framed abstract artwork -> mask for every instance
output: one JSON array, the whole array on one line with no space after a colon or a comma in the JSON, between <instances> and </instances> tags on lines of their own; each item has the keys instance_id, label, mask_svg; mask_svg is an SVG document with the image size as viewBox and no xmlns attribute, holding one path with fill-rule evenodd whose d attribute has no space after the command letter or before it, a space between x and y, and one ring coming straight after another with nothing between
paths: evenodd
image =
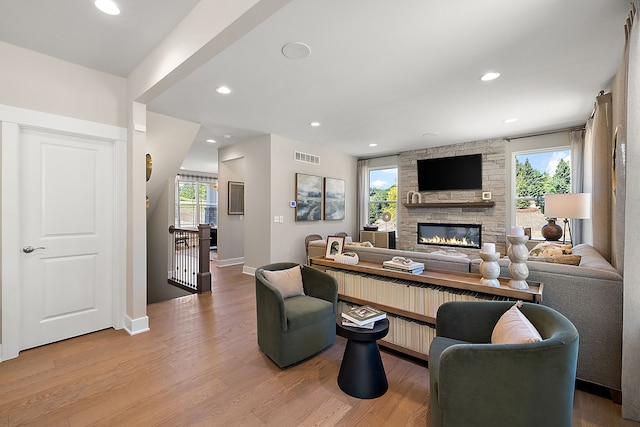
<instances>
[{"instance_id":1,"label":"framed abstract artwork","mask_svg":"<svg viewBox=\"0 0 640 427\"><path fill-rule=\"evenodd\" d=\"M345 220L345 180L330 178L324 178L324 220Z\"/></svg>"},{"instance_id":2,"label":"framed abstract artwork","mask_svg":"<svg viewBox=\"0 0 640 427\"><path fill-rule=\"evenodd\" d=\"M228 215L244 215L244 182L236 182L228 181Z\"/></svg>"},{"instance_id":3,"label":"framed abstract artwork","mask_svg":"<svg viewBox=\"0 0 640 427\"><path fill-rule=\"evenodd\" d=\"M312 221L321 220L322 216L322 177L318 176L296 173L296 221Z\"/></svg>"}]
</instances>

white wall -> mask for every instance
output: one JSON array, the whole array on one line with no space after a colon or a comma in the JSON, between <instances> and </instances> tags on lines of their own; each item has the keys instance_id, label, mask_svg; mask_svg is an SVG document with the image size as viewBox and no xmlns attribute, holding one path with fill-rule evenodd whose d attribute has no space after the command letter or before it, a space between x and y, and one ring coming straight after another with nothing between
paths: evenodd
<instances>
[{"instance_id":1,"label":"white wall","mask_svg":"<svg viewBox=\"0 0 640 427\"><path fill-rule=\"evenodd\" d=\"M152 215L148 218L147 227L147 300L148 304L188 295L191 293L167 283L168 272L171 268L171 245L173 240L168 232L168 226L174 222L175 210L175 179L166 179L163 192L155 196L157 206Z\"/></svg>"},{"instance_id":2,"label":"white wall","mask_svg":"<svg viewBox=\"0 0 640 427\"><path fill-rule=\"evenodd\" d=\"M219 162L219 203L222 207L219 212L218 249L218 266L222 266L240 263L244 263L245 271L251 272L257 267L269 263L269 246L271 237L269 227L270 174L271 170L269 149L271 137L266 135L251 140L220 149L218 154ZM243 181L245 194L245 215L227 215L228 193L228 181Z\"/></svg>"},{"instance_id":3,"label":"white wall","mask_svg":"<svg viewBox=\"0 0 640 427\"><path fill-rule=\"evenodd\" d=\"M249 274L262 265L282 261L305 262L304 237L316 233L325 236L344 231L353 236L356 232L355 227L356 205L356 158L275 135L263 136L247 142L223 148L219 152L219 190L220 216L218 262L219 266L235 260L237 255L243 254L244 271ZM295 209L289 207L289 202L295 199L295 173L301 173L346 180L346 219L342 221L295 221ZM245 213L243 221L226 214L227 192L227 182L241 173L244 177L245 189ZM320 156L320 165L299 162L294 160L295 150ZM237 227L239 221L243 227L244 239L240 242L240 232ZM275 215L283 217L284 223L274 223L273 219ZM242 172L235 162L242 158Z\"/></svg>"},{"instance_id":4,"label":"white wall","mask_svg":"<svg viewBox=\"0 0 640 427\"><path fill-rule=\"evenodd\" d=\"M245 157L239 157L219 162L219 187L218 195L219 205L218 216L219 220L218 235L218 265L224 266L242 263L244 260L245 236L244 228L245 224L244 215L228 215L228 188L229 182L245 182L245 192L247 187L245 180ZM222 243L220 240L222 234Z\"/></svg>"},{"instance_id":5,"label":"white wall","mask_svg":"<svg viewBox=\"0 0 640 427\"><path fill-rule=\"evenodd\" d=\"M0 57L2 61L0 68L0 104L44 112L122 127L126 127L127 121L126 90L126 79L96 71L6 43L0 41Z\"/></svg>"},{"instance_id":6,"label":"white wall","mask_svg":"<svg viewBox=\"0 0 640 427\"><path fill-rule=\"evenodd\" d=\"M175 178L184 157L200 128L199 124L194 123L147 111L146 152L151 154L153 167L151 176L146 185L147 195L150 200L147 217L147 302L152 303L190 294L189 293L167 283L167 273L171 268L169 256L171 252L171 244L172 240L168 232L168 226L174 225L175 209Z\"/></svg>"},{"instance_id":7,"label":"white wall","mask_svg":"<svg viewBox=\"0 0 640 427\"><path fill-rule=\"evenodd\" d=\"M200 128L199 124L148 111L147 112L146 152L152 156L153 167L151 176L146 185L146 193L150 200L150 206L147 212L147 217L155 211L160 193L165 192L165 184L167 179L174 179L179 172L183 159L191 146Z\"/></svg>"},{"instance_id":8,"label":"white wall","mask_svg":"<svg viewBox=\"0 0 640 427\"><path fill-rule=\"evenodd\" d=\"M640 210L640 124L640 49L640 24L636 21L632 29L630 39L629 70L627 108L626 203L625 210L627 212L625 224L624 271L623 345L622 376L622 415L627 418L640 420L640 360L640 291L640 264L637 259L640 252L640 241L635 233L640 227L640 218L637 214Z\"/></svg>"},{"instance_id":9,"label":"white wall","mask_svg":"<svg viewBox=\"0 0 640 427\"><path fill-rule=\"evenodd\" d=\"M271 214L268 219L271 231L270 262L288 261L302 263L306 262L304 240L308 234L332 235L338 232L345 232L357 240L356 220L357 202L357 159L351 156L335 152L316 146L278 136L272 134L271 143L271 195L270 206ZM296 173L300 173L345 180L346 187L345 220L295 221L295 209L289 207L289 202L296 199ZM320 156L320 164L305 163L294 160L294 150ZM274 223L272 218L276 216L284 216L284 223Z\"/></svg>"}]
</instances>

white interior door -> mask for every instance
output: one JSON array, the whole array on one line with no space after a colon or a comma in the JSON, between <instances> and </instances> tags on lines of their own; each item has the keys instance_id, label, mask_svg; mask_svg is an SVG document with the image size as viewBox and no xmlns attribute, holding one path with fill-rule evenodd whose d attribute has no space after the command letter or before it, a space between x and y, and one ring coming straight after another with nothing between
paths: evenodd
<instances>
[{"instance_id":1,"label":"white interior door","mask_svg":"<svg viewBox=\"0 0 640 427\"><path fill-rule=\"evenodd\" d=\"M20 349L26 349L113 326L114 233L114 148L111 142L24 129L20 136L21 182L21 234L23 245L20 294L21 306Z\"/></svg>"}]
</instances>

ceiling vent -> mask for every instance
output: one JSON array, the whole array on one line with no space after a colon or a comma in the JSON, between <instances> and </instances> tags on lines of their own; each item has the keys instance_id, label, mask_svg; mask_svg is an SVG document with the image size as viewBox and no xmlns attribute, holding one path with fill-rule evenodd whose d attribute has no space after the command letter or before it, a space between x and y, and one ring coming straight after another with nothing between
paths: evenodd
<instances>
[{"instance_id":1,"label":"ceiling vent","mask_svg":"<svg viewBox=\"0 0 640 427\"><path fill-rule=\"evenodd\" d=\"M303 153L298 151L294 151L294 159L297 161L319 165L320 163L320 157L315 155Z\"/></svg>"}]
</instances>

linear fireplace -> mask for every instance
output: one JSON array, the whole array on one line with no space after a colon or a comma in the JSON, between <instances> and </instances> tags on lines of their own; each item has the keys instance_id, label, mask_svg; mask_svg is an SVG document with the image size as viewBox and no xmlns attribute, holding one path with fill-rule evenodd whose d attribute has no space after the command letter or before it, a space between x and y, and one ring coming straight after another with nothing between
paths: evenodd
<instances>
[{"instance_id":1,"label":"linear fireplace","mask_svg":"<svg viewBox=\"0 0 640 427\"><path fill-rule=\"evenodd\" d=\"M444 246L472 248L481 248L481 230L482 226L479 224L455 224L433 223L418 223L417 228L417 244Z\"/></svg>"}]
</instances>

